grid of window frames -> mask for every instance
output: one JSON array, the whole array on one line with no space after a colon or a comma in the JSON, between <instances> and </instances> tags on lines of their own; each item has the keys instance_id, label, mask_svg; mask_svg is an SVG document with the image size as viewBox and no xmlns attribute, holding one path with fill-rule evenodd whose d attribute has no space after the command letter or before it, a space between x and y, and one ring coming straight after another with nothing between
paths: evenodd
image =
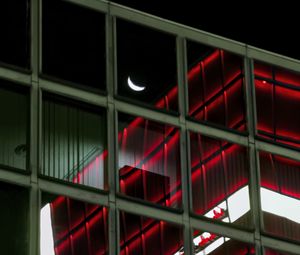
<instances>
[{"instance_id":1,"label":"grid of window frames","mask_svg":"<svg viewBox=\"0 0 300 255\"><path fill-rule=\"evenodd\" d=\"M36 255L161 254L172 255L195 254L200 255L215 254L300 254L300 135L298 110L300 106L300 63L244 45L198 31L110 3L93 0L13 0L0 4L0 29L4 35L0 52L0 199L3 205L0 214L0 241L3 253Z\"/></svg>"}]
</instances>

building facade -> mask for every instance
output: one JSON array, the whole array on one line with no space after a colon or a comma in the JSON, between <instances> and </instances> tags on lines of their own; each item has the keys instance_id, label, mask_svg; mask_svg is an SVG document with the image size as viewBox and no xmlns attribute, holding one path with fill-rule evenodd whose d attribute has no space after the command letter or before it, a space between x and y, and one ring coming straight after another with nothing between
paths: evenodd
<instances>
[{"instance_id":1,"label":"building facade","mask_svg":"<svg viewBox=\"0 0 300 255\"><path fill-rule=\"evenodd\" d=\"M300 114L300 62L295 60L172 22L113 3L97 0L15 0L5 4L0 8L2 39L0 53L0 197L1 203L0 232L1 254L82 255L119 254L123 255L148 254L180 255L185 254L263 254L267 255L300 254Z\"/></svg>"}]
</instances>

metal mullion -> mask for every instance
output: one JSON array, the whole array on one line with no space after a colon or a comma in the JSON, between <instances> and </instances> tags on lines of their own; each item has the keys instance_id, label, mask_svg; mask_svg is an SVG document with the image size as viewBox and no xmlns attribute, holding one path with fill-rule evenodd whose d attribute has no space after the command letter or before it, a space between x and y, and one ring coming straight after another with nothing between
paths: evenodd
<instances>
[{"instance_id":1,"label":"metal mullion","mask_svg":"<svg viewBox=\"0 0 300 255\"><path fill-rule=\"evenodd\" d=\"M145 108L129 103L125 102L115 99L115 106L116 110L125 113L134 115L138 117L142 117L159 122L163 122L163 123L178 127L180 127L179 118L176 116L170 115L167 113L161 112L154 109Z\"/></svg>"},{"instance_id":2,"label":"metal mullion","mask_svg":"<svg viewBox=\"0 0 300 255\"><path fill-rule=\"evenodd\" d=\"M30 179L31 179L30 175L28 175L22 171L14 171L7 169L3 168L3 170L0 166L0 181L3 181L18 185L22 186L27 187L29 188L31 185Z\"/></svg>"},{"instance_id":3,"label":"metal mullion","mask_svg":"<svg viewBox=\"0 0 300 255\"><path fill-rule=\"evenodd\" d=\"M79 0L64 0L64 1L81 6L82 7L88 8L97 11L107 13L109 6L108 8L109 3L108 1L98 0L83 0L85 1Z\"/></svg>"},{"instance_id":4,"label":"metal mullion","mask_svg":"<svg viewBox=\"0 0 300 255\"><path fill-rule=\"evenodd\" d=\"M185 69L186 63L185 59L186 53L185 46L185 42L184 38L177 37L176 44L177 68L178 90L179 113L180 113L179 119L181 128L180 129L180 145L181 183L182 194L183 216L182 214L184 227L183 230L184 252L187 254L192 254L193 249L192 240L190 233L191 233L189 218L190 206L189 201L190 187L189 182L190 178L188 165L187 144L186 128L185 117L187 112L186 95L185 84L186 86L186 74Z\"/></svg>"},{"instance_id":5,"label":"metal mullion","mask_svg":"<svg viewBox=\"0 0 300 255\"><path fill-rule=\"evenodd\" d=\"M108 8L108 13L106 16L106 66L107 108L107 131L108 137L107 141L108 157L108 169L107 167L108 175L109 199L108 201L109 205L109 209L108 226L109 230L108 234L109 238L109 254L111 255L120 254L119 241L119 226L117 218L118 218L118 214L116 208L116 193L118 189L118 173L116 165L116 144L117 139L116 122L116 115L114 102L115 80L115 64L116 60L115 51L116 51L115 46L115 18L111 16Z\"/></svg>"},{"instance_id":6,"label":"metal mullion","mask_svg":"<svg viewBox=\"0 0 300 255\"><path fill-rule=\"evenodd\" d=\"M268 51L261 49L248 45L247 48L247 56L250 58L256 59L256 60L264 62L268 64L273 65L298 72L300 72L300 61L295 59L278 54Z\"/></svg>"},{"instance_id":7,"label":"metal mullion","mask_svg":"<svg viewBox=\"0 0 300 255\"><path fill-rule=\"evenodd\" d=\"M242 241L244 242L253 243L255 242L254 233L234 227L227 224L226 225L221 223L207 221L207 220L203 218L203 219L197 217L191 216L190 218L191 226L194 230L195 229L206 231L227 237L234 238L232 239Z\"/></svg>"},{"instance_id":8,"label":"metal mullion","mask_svg":"<svg viewBox=\"0 0 300 255\"><path fill-rule=\"evenodd\" d=\"M203 135L212 137L214 138L226 140L226 141L234 143L245 146L249 145L248 144L248 137L242 134L238 134L237 132L233 132L228 130L218 128L206 125L206 124L194 122L194 121L187 120L186 122L187 128L188 130L193 132L200 133Z\"/></svg>"},{"instance_id":9,"label":"metal mullion","mask_svg":"<svg viewBox=\"0 0 300 255\"><path fill-rule=\"evenodd\" d=\"M161 208L158 208L153 205L149 205L145 203L138 203L122 197L116 197L116 208L119 210L124 211L141 216L143 216L155 219L160 220L166 221L171 223L183 225L184 224L182 214L180 213L174 212L170 210Z\"/></svg>"},{"instance_id":10,"label":"metal mullion","mask_svg":"<svg viewBox=\"0 0 300 255\"><path fill-rule=\"evenodd\" d=\"M68 185L53 181L50 181L43 178L42 178L40 179L39 180L39 187L42 192L45 192L53 194L60 195L72 198L78 200L90 203L97 204L105 206L108 206L108 195L103 192L99 192L98 190L94 190L81 188L76 187L72 185Z\"/></svg>"},{"instance_id":11,"label":"metal mullion","mask_svg":"<svg viewBox=\"0 0 300 255\"><path fill-rule=\"evenodd\" d=\"M246 106L247 118L249 134L249 141L248 150L249 160L250 180L249 184L250 188L249 190L250 194L250 202L253 222L255 230L255 237L257 246L260 246L261 222L262 217L260 203L260 189L259 180L260 176L259 167L259 159L257 154L255 141L256 129L256 124L255 91L255 86L253 72L253 61L245 57L244 62L245 77L246 99Z\"/></svg>"},{"instance_id":12,"label":"metal mullion","mask_svg":"<svg viewBox=\"0 0 300 255\"><path fill-rule=\"evenodd\" d=\"M39 57L39 29L40 0L30 0L31 22L31 67L32 71L31 80L30 107L30 138L29 147L30 149L28 154L29 156L29 165L31 173L30 179L31 183L30 195L29 204L30 202L29 211L29 255L39 255L39 239L40 221L39 223L40 215L40 194L38 184L39 158L39 129L40 125L39 106L39 83L38 85L39 65L40 62Z\"/></svg>"},{"instance_id":13,"label":"metal mullion","mask_svg":"<svg viewBox=\"0 0 300 255\"><path fill-rule=\"evenodd\" d=\"M31 74L21 73L23 72L13 70L6 67L0 66L0 77L6 80L8 80L14 82L20 83L20 85L29 86L31 85Z\"/></svg>"},{"instance_id":14,"label":"metal mullion","mask_svg":"<svg viewBox=\"0 0 300 255\"><path fill-rule=\"evenodd\" d=\"M261 242L263 247L269 248L277 250L280 250L285 252L289 252L295 254L300 254L300 244L293 243L278 239L262 235L261 238Z\"/></svg>"},{"instance_id":15,"label":"metal mullion","mask_svg":"<svg viewBox=\"0 0 300 255\"><path fill-rule=\"evenodd\" d=\"M107 98L106 96L84 90L83 90L66 85L62 83L52 81L41 78L40 77L39 82L40 88L44 91L63 96L67 97L84 102L98 106L106 107L107 103Z\"/></svg>"},{"instance_id":16,"label":"metal mullion","mask_svg":"<svg viewBox=\"0 0 300 255\"><path fill-rule=\"evenodd\" d=\"M300 155L299 150L295 150L277 145L272 143L265 142L260 140L256 140L256 147L258 150L267 152L285 157L296 160L300 161Z\"/></svg>"},{"instance_id":17,"label":"metal mullion","mask_svg":"<svg viewBox=\"0 0 300 255\"><path fill-rule=\"evenodd\" d=\"M123 6L115 3L111 3L111 13L117 17L156 29L167 33L176 35L187 38L191 40L213 46L213 47L222 48L226 50L229 50L238 54L243 55L245 54L245 44L216 35L206 32L200 30L195 28L190 27L168 20L146 13Z\"/></svg>"}]
</instances>

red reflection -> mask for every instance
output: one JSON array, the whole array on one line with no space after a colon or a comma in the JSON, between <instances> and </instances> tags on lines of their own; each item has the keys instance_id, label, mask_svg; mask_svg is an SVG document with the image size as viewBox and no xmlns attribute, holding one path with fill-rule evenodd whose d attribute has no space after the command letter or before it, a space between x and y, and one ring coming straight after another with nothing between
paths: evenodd
<instances>
[{"instance_id":1,"label":"red reflection","mask_svg":"<svg viewBox=\"0 0 300 255\"><path fill-rule=\"evenodd\" d=\"M259 63L255 63L255 74L257 79L255 79L257 111L257 125L258 133L263 137L269 140L295 147L300 148L300 128L299 123L300 119L299 115L295 113L300 111L300 75L287 70Z\"/></svg>"}]
</instances>

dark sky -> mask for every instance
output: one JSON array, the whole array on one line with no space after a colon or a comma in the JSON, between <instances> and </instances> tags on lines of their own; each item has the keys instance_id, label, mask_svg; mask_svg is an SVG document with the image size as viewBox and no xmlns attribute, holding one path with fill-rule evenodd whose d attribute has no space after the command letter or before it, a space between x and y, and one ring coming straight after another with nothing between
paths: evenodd
<instances>
[{"instance_id":1,"label":"dark sky","mask_svg":"<svg viewBox=\"0 0 300 255\"><path fill-rule=\"evenodd\" d=\"M226 1L179 1L159 0L145 1L141 0L137 1L131 0L112 0L114 2L147 12L168 19L191 26L232 39L274 52L298 59L300 59L300 19L295 2L283 1L276 3L264 3L264 5L249 1L242 1L234 3ZM244 29L240 29L243 25Z\"/></svg>"}]
</instances>

